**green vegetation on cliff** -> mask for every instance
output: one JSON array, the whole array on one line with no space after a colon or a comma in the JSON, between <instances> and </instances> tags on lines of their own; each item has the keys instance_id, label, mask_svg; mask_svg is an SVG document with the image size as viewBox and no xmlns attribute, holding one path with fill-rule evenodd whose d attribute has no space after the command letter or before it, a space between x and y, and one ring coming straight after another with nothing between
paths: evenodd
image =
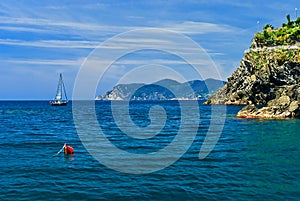
<instances>
[{"instance_id":1,"label":"green vegetation on cliff","mask_svg":"<svg viewBox=\"0 0 300 201\"><path fill-rule=\"evenodd\" d=\"M295 21L291 21L290 16L291 15L287 15L287 23L283 23L281 28L274 29L273 25L268 24L264 26L262 32L258 32L254 37L254 41L255 43L251 46L254 47L274 46L281 45L292 45L298 42L300 42L300 17L298 17Z\"/></svg>"},{"instance_id":2,"label":"green vegetation on cliff","mask_svg":"<svg viewBox=\"0 0 300 201\"><path fill-rule=\"evenodd\" d=\"M279 66L288 61L291 62L296 62L300 63L300 47L289 48L279 47L278 48L270 49L266 49L263 51L255 51L251 50L245 55L249 61L250 60L254 65L254 66L257 70L267 66L271 63L272 63Z\"/></svg>"}]
</instances>

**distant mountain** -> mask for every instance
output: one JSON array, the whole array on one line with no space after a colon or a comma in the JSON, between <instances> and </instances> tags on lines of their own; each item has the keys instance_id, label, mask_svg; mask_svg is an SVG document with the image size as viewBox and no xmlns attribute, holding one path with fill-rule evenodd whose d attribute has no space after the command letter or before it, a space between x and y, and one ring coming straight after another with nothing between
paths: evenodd
<instances>
[{"instance_id":1,"label":"distant mountain","mask_svg":"<svg viewBox=\"0 0 300 201\"><path fill-rule=\"evenodd\" d=\"M204 81L199 80L195 80L183 83L180 83L174 80L169 79L165 79L151 84L136 83L130 84L120 84L116 86L111 90L102 95L96 97L96 100L205 100L215 93L220 88L224 86L225 82L223 81L212 79L208 79Z\"/></svg>"}]
</instances>

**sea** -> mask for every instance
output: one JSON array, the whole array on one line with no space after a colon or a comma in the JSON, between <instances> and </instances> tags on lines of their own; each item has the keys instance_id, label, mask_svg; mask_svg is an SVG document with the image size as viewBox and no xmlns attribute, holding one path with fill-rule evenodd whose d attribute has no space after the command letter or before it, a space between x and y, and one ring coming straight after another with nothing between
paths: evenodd
<instances>
[{"instance_id":1,"label":"sea","mask_svg":"<svg viewBox=\"0 0 300 201\"><path fill-rule=\"evenodd\" d=\"M240 119L235 117L241 106L213 106L203 105L201 100L196 108L188 101L173 101L140 101L124 102L96 101L91 104L83 101L78 104L86 116L82 116L82 121L75 120L73 103L60 107L50 106L48 101L0 101L0 200L137 200L300 200L300 119L267 120L257 119ZM199 158L199 152L206 142L207 135L220 130L212 139L212 150L203 158ZM79 128L89 134L97 133L103 137L95 137L92 149L85 137L79 132ZM65 142L76 150L73 155L65 155L59 152ZM102 144L104 138L120 152L130 154L121 160L123 154L118 155L107 148L108 144ZM92 121L90 116L95 116L99 128L91 128ZM146 157L161 153L165 151L158 161ZM213 122L220 122L222 129L215 129ZM172 142L178 149L167 149ZM181 135L181 141L177 140L177 135ZM133 163L136 167L128 167ZM118 160L117 166L112 165ZM143 136L143 129L147 135ZM183 152L176 155L176 151ZM180 149L184 145L186 149Z\"/></svg>"}]
</instances>

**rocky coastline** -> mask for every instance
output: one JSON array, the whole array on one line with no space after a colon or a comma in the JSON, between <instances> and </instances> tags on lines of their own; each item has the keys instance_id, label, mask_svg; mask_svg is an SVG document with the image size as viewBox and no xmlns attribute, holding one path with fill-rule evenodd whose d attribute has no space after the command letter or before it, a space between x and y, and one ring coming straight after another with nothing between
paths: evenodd
<instances>
[{"instance_id":1,"label":"rocky coastline","mask_svg":"<svg viewBox=\"0 0 300 201\"><path fill-rule=\"evenodd\" d=\"M244 118L300 118L300 40L300 34L299 37L287 44L279 45L274 44L264 46L254 37L253 41L249 49L244 52L244 56L241 61L240 65L228 79L226 84L218 90L216 94L209 98L204 104L246 105L242 110L238 112L237 117Z\"/></svg>"}]
</instances>

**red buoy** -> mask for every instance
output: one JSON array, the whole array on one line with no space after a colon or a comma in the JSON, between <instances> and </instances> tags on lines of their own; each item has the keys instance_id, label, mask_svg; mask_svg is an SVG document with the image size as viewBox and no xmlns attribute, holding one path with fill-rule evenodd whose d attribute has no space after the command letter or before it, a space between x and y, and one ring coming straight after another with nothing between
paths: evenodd
<instances>
[{"instance_id":1,"label":"red buoy","mask_svg":"<svg viewBox=\"0 0 300 201\"><path fill-rule=\"evenodd\" d=\"M72 147L65 144L64 147L64 153L67 154L74 154L74 149Z\"/></svg>"}]
</instances>

